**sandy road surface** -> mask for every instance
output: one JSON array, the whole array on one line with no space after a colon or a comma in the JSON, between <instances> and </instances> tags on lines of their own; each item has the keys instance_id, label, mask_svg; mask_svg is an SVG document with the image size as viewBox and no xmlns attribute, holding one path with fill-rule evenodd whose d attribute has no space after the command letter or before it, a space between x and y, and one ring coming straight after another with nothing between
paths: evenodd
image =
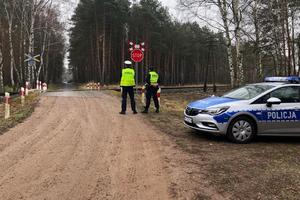
<instances>
[{"instance_id":1,"label":"sandy road surface","mask_svg":"<svg viewBox=\"0 0 300 200\"><path fill-rule=\"evenodd\" d=\"M139 115L133 115L129 113L125 116L118 115L120 105L118 99L99 92L63 92L59 93L49 93L41 98L40 104L32 116L23 123L12 129L0 137L0 199L31 199L71 199L170 199L170 179L165 166L162 154L163 142L161 137L155 133L152 127L143 123Z\"/></svg>"}]
</instances>

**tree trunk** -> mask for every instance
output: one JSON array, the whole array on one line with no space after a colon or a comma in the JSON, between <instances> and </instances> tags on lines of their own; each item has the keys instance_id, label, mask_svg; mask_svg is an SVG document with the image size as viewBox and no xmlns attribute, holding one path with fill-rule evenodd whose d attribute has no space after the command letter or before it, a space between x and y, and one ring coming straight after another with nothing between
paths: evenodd
<instances>
[{"instance_id":1,"label":"tree trunk","mask_svg":"<svg viewBox=\"0 0 300 200\"><path fill-rule=\"evenodd\" d=\"M34 28L36 11L35 10L35 5L34 1L31 1L30 19L29 36L28 48L28 52L30 56L34 56L34 41L35 37ZM26 79L32 84L34 83L34 70L35 66L33 66L27 65L27 75Z\"/></svg>"},{"instance_id":2,"label":"tree trunk","mask_svg":"<svg viewBox=\"0 0 300 200\"><path fill-rule=\"evenodd\" d=\"M4 92L4 88L3 73L3 60L2 45L2 39L1 37L0 50L0 93L3 93ZM3 31L2 33L4 33Z\"/></svg>"},{"instance_id":3,"label":"tree trunk","mask_svg":"<svg viewBox=\"0 0 300 200\"><path fill-rule=\"evenodd\" d=\"M260 5L260 0L255 0L254 3L254 11L253 9L254 17L253 15L254 20L255 36L255 47L256 57L257 63L256 61L257 69L257 75L260 80L263 76L262 61L261 43L261 33L258 16L258 10L261 4Z\"/></svg>"},{"instance_id":4,"label":"tree trunk","mask_svg":"<svg viewBox=\"0 0 300 200\"><path fill-rule=\"evenodd\" d=\"M244 84L244 75L242 58L241 47L241 29L240 25L241 21L241 14L239 9L240 3L240 1L238 0L233 0L232 2L233 14L235 29L234 31L236 43L235 47L236 59L236 64L238 71L237 75L238 78L237 83L238 81L238 85L240 85Z\"/></svg>"},{"instance_id":5,"label":"tree trunk","mask_svg":"<svg viewBox=\"0 0 300 200\"><path fill-rule=\"evenodd\" d=\"M296 52L295 47L296 43L295 42L295 14L293 11L292 16L292 20L291 18L292 22L292 52L293 68L293 75L296 75L297 74L296 67L296 61L295 50Z\"/></svg>"},{"instance_id":6,"label":"tree trunk","mask_svg":"<svg viewBox=\"0 0 300 200\"><path fill-rule=\"evenodd\" d=\"M48 78L49 74L48 76L49 68L49 61L50 47L51 49L50 45L51 39L50 41L51 36L49 33L48 37L47 48L46 58L45 71L45 76L44 74L45 82L48 83L49 83L49 76Z\"/></svg>"},{"instance_id":7,"label":"tree trunk","mask_svg":"<svg viewBox=\"0 0 300 200\"><path fill-rule=\"evenodd\" d=\"M105 9L104 9L102 26L103 28L103 30L102 51L102 78L101 78L104 83L106 83L105 77L106 71L106 16Z\"/></svg>"},{"instance_id":8,"label":"tree trunk","mask_svg":"<svg viewBox=\"0 0 300 200\"><path fill-rule=\"evenodd\" d=\"M228 62L230 74L230 77L231 87L234 87L235 85L235 72L233 64L232 46L231 43L230 33L229 29L228 20L227 3L226 0L218 0L218 7L221 14L224 27L225 31L225 38L227 53Z\"/></svg>"},{"instance_id":9,"label":"tree trunk","mask_svg":"<svg viewBox=\"0 0 300 200\"><path fill-rule=\"evenodd\" d=\"M110 25L109 35L108 48L108 52L107 65L107 69L111 69L111 61L112 45L112 25ZM107 80L109 84L111 81L111 76L110 77L109 75ZM110 72L109 73L110 75Z\"/></svg>"},{"instance_id":10,"label":"tree trunk","mask_svg":"<svg viewBox=\"0 0 300 200\"><path fill-rule=\"evenodd\" d=\"M291 65L292 67L291 62L291 44L290 29L289 25L288 8L288 4L287 0L283 0L285 1L281 3L285 4L284 5L284 18L286 29L287 44L288 52L288 62L287 60L288 67L287 65L288 69L288 75L291 75Z\"/></svg>"},{"instance_id":11,"label":"tree trunk","mask_svg":"<svg viewBox=\"0 0 300 200\"><path fill-rule=\"evenodd\" d=\"M9 43L9 47L10 63L10 71L11 85L13 86L15 85L14 76L14 66L15 68L14 52L12 40L12 21L10 21L8 25L8 29Z\"/></svg>"}]
</instances>

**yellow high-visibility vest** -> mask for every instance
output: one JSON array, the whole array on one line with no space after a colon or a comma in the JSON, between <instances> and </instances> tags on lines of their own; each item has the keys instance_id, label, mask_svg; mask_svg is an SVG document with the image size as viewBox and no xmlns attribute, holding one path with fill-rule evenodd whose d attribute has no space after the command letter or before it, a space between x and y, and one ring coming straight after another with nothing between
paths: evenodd
<instances>
[{"instance_id":1,"label":"yellow high-visibility vest","mask_svg":"<svg viewBox=\"0 0 300 200\"><path fill-rule=\"evenodd\" d=\"M135 71L133 69L129 68L126 68L122 70L122 75L121 79L120 86L135 86Z\"/></svg>"},{"instance_id":2,"label":"yellow high-visibility vest","mask_svg":"<svg viewBox=\"0 0 300 200\"><path fill-rule=\"evenodd\" d=\"M149 71L150 77L150 81L151 85L154 85L158 83L159 76L155 71L151 71L150 73Z\"/></svg>"}]
</instances>

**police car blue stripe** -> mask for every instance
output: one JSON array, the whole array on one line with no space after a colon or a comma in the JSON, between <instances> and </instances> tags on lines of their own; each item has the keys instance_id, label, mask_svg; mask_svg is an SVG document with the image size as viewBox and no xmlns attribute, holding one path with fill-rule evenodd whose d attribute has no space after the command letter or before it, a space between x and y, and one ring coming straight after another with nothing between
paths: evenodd
<instances>
[{"instance_id":1,"label":"police car blue stripe","mask_svg":"<svg viewBox=\"0 0 300 200\"><path fill-rule=\"evenodd\" d=\"M250 114L252 115L250 116L255 116L257 121L262 122L287 122L292 121L290 122L296 121L300 121L300 111L290 110L262 110L260 111L242 111ZM224 113L213 118L219 123L227 123L231 118L233 116L241 111L236 111L234 112L230 112Z\"/></svg>"}]
</instances>

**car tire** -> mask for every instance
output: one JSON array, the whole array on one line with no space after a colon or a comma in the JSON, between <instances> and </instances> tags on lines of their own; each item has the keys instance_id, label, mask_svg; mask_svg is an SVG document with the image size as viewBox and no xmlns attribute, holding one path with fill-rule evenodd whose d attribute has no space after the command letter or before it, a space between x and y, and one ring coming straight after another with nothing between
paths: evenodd
<instances>
[{"instance_id":1,"label":"car tire","mask_svg":"<svg viewBox=\"0 0 300 200\"><path fill-rule=\"evenodd\" d=\"M245 116L241 116L234 119L233 120L230 124L227 131L227 136L229 140L235 143L246 144L244 143L249 143L256 135L257 130L255 122L250 118Z\"/></svg>"}]
</instances>

